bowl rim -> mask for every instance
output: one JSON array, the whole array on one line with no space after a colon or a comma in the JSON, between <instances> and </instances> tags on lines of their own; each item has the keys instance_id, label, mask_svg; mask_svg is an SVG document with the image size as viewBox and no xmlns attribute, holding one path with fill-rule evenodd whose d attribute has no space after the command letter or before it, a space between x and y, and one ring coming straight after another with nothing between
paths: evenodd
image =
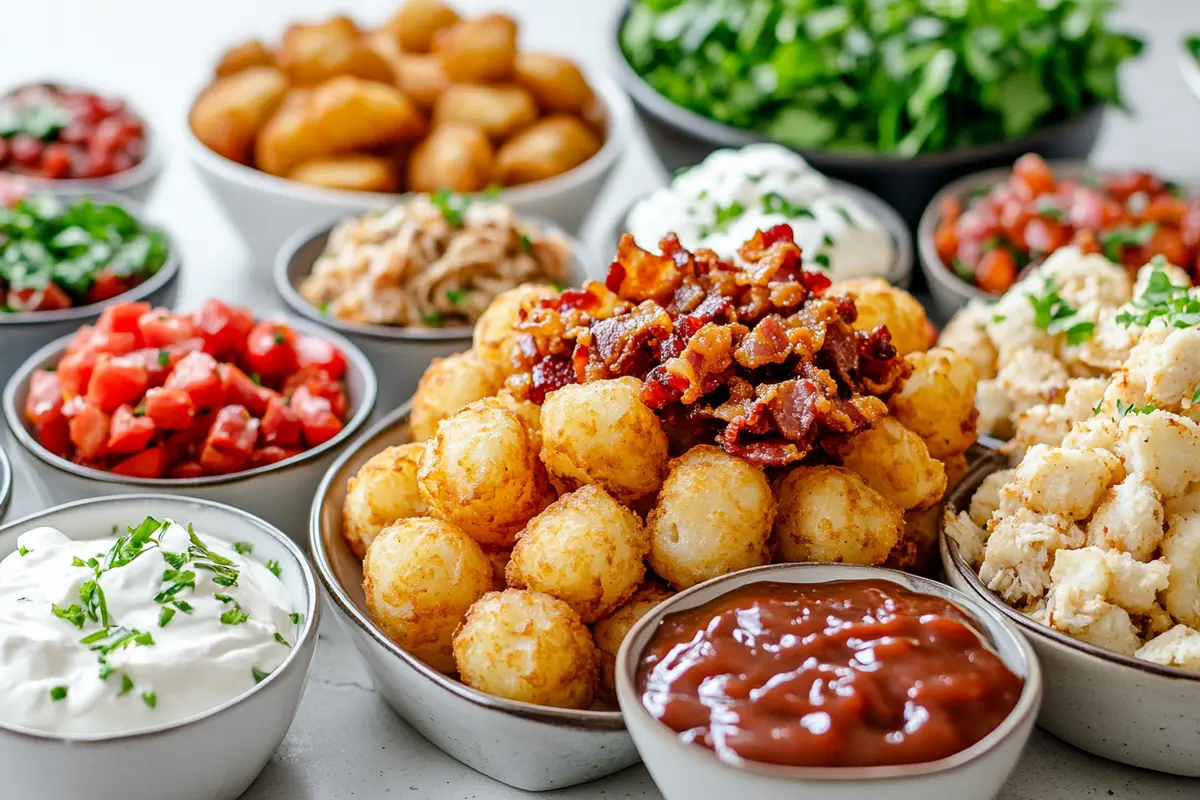
<instances>
[{"instance_id":1,"label":"bowl rim","mask_svg":"<svg viewBox=\"0 0 1200 800\"><path fill-rule=\"evenodd\" d=\"M351 322L327 315L303 299L289 275L292 265L301 250L318 238L329 236L335 228L348 221L361 218L363 213L304 227L290 235L285 241L275 257L272 273L275 289L289 310L322 326L338 331L347 336L359 336L388 341L419 342L470 342L475 325L459 325L442 328L412 328L401 326ZM572 271L586 279L595 263L583 242L552 222L535 215L517 214L517 221L536 224L542 232L559 235L567 242L570 254ZM413 197L415 193L395 205L401 205Z\"/></svg>"},{"instance_id":2,"label":"bowl rim","mask_svg":"<svg viewBox=\"0 0 1200 800\"><path fill-rule=\"evenodd\" d=\"M376 439L408 421L411 410L410 400L380 420L343 450L324 476L314 495L309 524L309 547L319 581L348 626L352 625L405 667L438 689L474 706L535 722L592 731L625 731L623 715L621 711L579 710L557 708L497 697L472 688L431 668L390 640L350 598L336 576L324 543L321 518L331 487L352 460L361 455Z\"/></svg>"},{"instance_id":3,"label":"bowl rim","mask_svg":"<svg viewBox=\"0 0 1200 800\"><path fill-rule=\"evenodd\" d=\"M1 444L0 447L0 521L2 521L8 509L12 499L13 493L14 478L11 461Z\"/></svg>"},{"instance_id":4,"label":"bowl rim","mask_svg":"<svg viewBox=\"0 0 1200 800\"><path fill-rule=\"evenodd\" d=\"M306 320L298 320L281 312L263 313L254 310L254 320L276 319L289 325L301 333L325 338L341 350L348 362L348 368L360 376L364 385L362 395L349 419L339 433L327 441L285 460L255 468L229 474L187 478L141 478L122 476L106 471L81 466L50 452L37 441L27 428L17 404L17 392L28 383L33 372L46 364L57 361L75 333L68 334L53 341L39 349L26 359L7 382L2 396L3 413L13 439L29 454L51 467L74 477L99 483L144 487L147 492L170 490L188 490L247 481L260 476L308 466L311 461L340 447L358 431L372 414L377 400L378 386L374 370L369 360L354 343L339 333L322 328Z\"/></svg>"},{"instance_id":5,"label":"bowl rim","mask_svg":"<svg viewBox=\"0 0 1200 800\"><path fill-rule=\"evenodd\" d=\"M621 35L635 0L627 0L620 13L613 16L615 22L609 33L615 75L637 106L661 123L723 148L738 147L761 141L777 141L759 132L739 128L717 121L677 104L653 88L630 64L621 46ZM838 160L843 167L874 167L907 166L928 168L953 166L1001 156L1025 141L1030 149L1037 143L1054 138L1095 114L1102 113L1107 105L1099 103L1083 108L1071 117L1034 130L1021 137L942 151L905 156L875 151L862 152L842 151L825 148L790 148L808 158L813 157Z\"/></svg>"},{"instance_id":6,"label":"bowl rim","mask_svg":"<svg viewBox=\"0 0 1200 800\"><path fill-rule=\"evenodd\" d=\"M22 326L53 325L73 322L81 324L97 316L110 305L142 301L171 284L177 278L182 266L182 257L178 242L167 228L148 219L142 204L132 199L108 190L94 189L82 186L70 189L59 187L48 188L30 184L33 194L50 196L61 202L86 199L98 204L119 206L136 219L142 228L160 233L167 242L167 258L160 269L143 282L112 298L97 302L54 311L0 312L0 330L7 326Z\"/></svg>"},{"instance_id":7,"label":"bowl rim","mask_svg":"<svg viewBox=\"0 0 1200 800\"><path fill-rule=\"evenodd\" d=\"M205 506L220 514L236 517L285 548L300 570L304 587L305 618L300 632L283 662L263 680L244 692L214 707L174 722L117 734L54 734L0 722L0 736L14 736L24 739L81 746L138 740L197 726L243 702L276 682L276 677L295 668L301 652L318 634L321 611L320 595L312 567L301 548L274 525L251 513L224 503L197 497L155 493L138 493L87 498L53 506L0 525L0 539L63 512L78 508L115 504L147 502ZM311 653L306 660L311 663Z\"/></svg>"},{"instance_id":8,"label":"bowl rim","mask_svg":"<svg viewBox=\"0 0 1200 800\"><path fill-rule=\"evenodd\" d=\"M750 776L834 783L860 781L878 781L920 777L959 769L986 755L1002 742L1019 733L1022 724L1039 710L1043 688L1041 667L1031 646L1005 618L982 602L950 586L922 576L884 568L829 562L800 562L763 565L716 577L671 596L643 616L626 635L616 658L615 671L619 698L634 698L628 703L622 703L622 712L636 715L639 724L662 742L671 742L677 753L689 753L709 764ZM677 733L650 715L641 702L635 684L637 665L642 651L634 652L634 644L646 630L658 624L662 618L696 595L731 583L728 589L715 595L714 599L740 587L766 581L781 573L803 573L815 570L844 572L845 576L823 580L793 581L799 585L861 579L882 579L913 591L940 597L954 604L976 623L978 636L990 647L1001 633L1018 655L1024 672L1022 689L1016 704L999 725L974 744L949 756L922 763L865 767L805 767L773 765L750 761L735 765L723 761L712 751L700 746L680 742ZM1014 672L1020 671L1006 661L1004 665Z\"/></svg>"},{"instance_id":9,"label":"bowl rim","mask_svg":"<svg viewBox=\"0 0 1200 800\"><path fill-rule=\"evenodd\" d=\"M1180 70L1185 82L1195 95L1200 99L1200 63L1189 50L1187 44L1187 35L1179 41L1178 61Z\"/></svg>"},{"instance_id":10,"label":"bowl rim","mask_svg":"<svg viewBox=\"0 0 1200 800\"><path fill-rule=\"evenodd\" d=\"M949 573L952 568L982 601L1016 625L1027 636L1033 634L1058 647L1078 651L1082 656L1101 660L1117 666L1161 677L1200 684L1200 671L1162 665L1118 653L1078 640L1035 621L1009 606L988 590L976 573L963 559L953 538L946 533L946 516L962 510L963 502L973 495L984 477L1007 466L1004 454L998 451L984 456L974 463L953 490L947 494L943 504L944 514L939 526L939 550L944 571Z\"/></svg>"},{"instance_id":11,"label":"bowl rim","mask_svg":"<svg viewBox=\"0 0 1200 800\"><path fill-rule=\"evenodd\" d=\"M502 189L496 199L514 206L554 196L579 187L601 176L614 167L627 148L633 135L633 112L628 96L608 75L599 70L583 68L587 82L603 106L606 129L601 148L589 159L566 172L544 180ZM195 136L188 119L196 101L209 84L207 83L193 96L184 119L182 138L190 160L201 169L232 183L251 187L258 191L299 201L334 206L353 212L372 207L392 205L414 192L367 192L321 187L269 174L253 167L235 162L211 150Z\"/></svg>"}]
</instances>

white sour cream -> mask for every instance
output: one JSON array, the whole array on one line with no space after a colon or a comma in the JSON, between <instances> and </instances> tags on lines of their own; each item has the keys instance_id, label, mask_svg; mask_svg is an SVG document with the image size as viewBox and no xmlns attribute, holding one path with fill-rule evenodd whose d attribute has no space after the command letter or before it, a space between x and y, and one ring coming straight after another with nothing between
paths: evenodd
<instances>
[{"instance_id":1,"label":"white sour cream","mask_svg":"<svg viewBox=\"0 0 1200 800\"><path fill-rule=\"evenodd\" d=\"M0 722L54 734L111 735L168 724L209 710L247 691L286 659L301 624L286 586L266 566L236 551L245 548L206 534L197 534L202 546L219 558L209 559L192 542L187 529L166 520L137 554L121 566L104 567L117 538L74 541L54 528L35 528L18 537L18 549L0 562ZM109 634L106 638L102 618L93 621L86 612L90 580L103 590ZM125 631L142 635L105 653L96 649L127 635ZM188 555L175 577L166 574L181 554ZM168 598L154 598L180 582L184 585ZM237 573L233 587L217 583L233 573ZM216 562L218 573L197 566ZM101 575L85 562L94 558ZM188 572L194 573L194 588L188 585Z\"/></svg>"},{"instance_id":2,"label":"white sour cream","mask_svg":"<svg viewBox=\"0 0 1200 800\"><path fill-rule=\"evenodd\" d=\"M792 227L807 269L823 269L834 279L887 276L896 256L891 233L852 198L841 193L799 155L776 144L755 144L736 150L718 150L634 206L626 222L626 229L642 247L655 248L667 233L674 232L686 249L709 248L725 259L736 260L738 248L757 231L786 223Z\"/></svg>"}]
</instances>

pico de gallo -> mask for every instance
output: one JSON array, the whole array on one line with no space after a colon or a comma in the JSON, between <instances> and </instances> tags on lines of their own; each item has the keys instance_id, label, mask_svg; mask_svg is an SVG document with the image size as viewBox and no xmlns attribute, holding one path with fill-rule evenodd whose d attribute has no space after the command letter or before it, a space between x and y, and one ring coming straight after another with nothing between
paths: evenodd
<instances>
[{"instance_id":1,"label":"pico de gallo","mask_svg":"<svg viewBox=\"0 0 1200 800\"><path fill-rule=\"evenodd\" d=\"M1200 198L1187 198L1176 186L1146 172L1131 172L1106 177L1059 178L1041 157L1029 153L1016 160L1010 179L975 197L965 199L952 196L943 200L934 242L940 259L961 279L994 295L1007 291L1025 268L1043 261L1051 253L1065 245L1077 245L1084 253L1099 253L1130 270L1131 274L1158 254L1200 276Z\"/></svg>"},{"instance_id":2,"label":"pico de gallo","mask_svg":"<svg viewBox=\"0 0 1200 800\"><path fill-rule=\"evenodd\" d=\"M105 177L126 171L144 160L146 152L145 127L143 122L122 100L51 84L37 84L19 88L0 98L0 170L46 179L91 179Z\"/></svg>"},{"instance_id":3,"label":"pico de gallo","mask_svg":"<svg viewBox=\"0 0 1200 800\"><path fill-rule=\"evenodd\" d=\"M95 203L86 198L64 201L48 195L34 195L16 199L11 206L0 207L0 320L4 313L60 310L109 300L129 291L155 274L166 263L169 253L166 237L160 232L146 227L127 211L116 205Z\"/></svg>"},{"instance_id":4,"label":"pico de gallo","mask_svg":"<svg viewBox=\"0 0 1200 800\"><path fill-rule=\"evenodd\" d=\"M50 452L84 466L138 478L190 478L235 473L285 460L331 439L341 431L350 409L345 388L346 358L337 348L323 339L298 332L282 321L255 320L248 310L211 299L195 313L178 313L137 302L106 307L94 327L86 324L73 336L56 365L32 373L24 412L38 441Z\"/></svg>"}]
</instances>

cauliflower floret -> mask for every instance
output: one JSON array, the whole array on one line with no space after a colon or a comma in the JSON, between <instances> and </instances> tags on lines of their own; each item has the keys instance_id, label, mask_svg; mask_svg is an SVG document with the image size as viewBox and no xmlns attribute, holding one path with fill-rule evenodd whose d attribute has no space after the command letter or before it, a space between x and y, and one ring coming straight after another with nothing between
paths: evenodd
<instances>
[{"instance_id":1,"label":"cauliflower floret","mask_svg":"<svg viewBox=\"0 0 1200 800\"><path fill-rule=\"evenodd\" d=\"M1165 509L1167 516L1175 515L1186 517L1200 514L1200 483L1191 483L1183 492L1165 502Z\"/></svg>"},{"instance_id":2,"label":"cauliflower floret","mask_svg":"<svg viewBox=\"0 0 1200 800\"><path fill-rule=\"evenodd\" d=\"M1134 616L1134 623L1138 626L1141 638L1146 641L1167 631L1176 624L1170 614L1156 602L1148 612Z\"/></svg>"},{"instance_id":3,"label":"cauliflower floret","mask_svg":"<svg viewBox=\"0 0 1200 800\"><path fill-rule=\"evenodd\" d=\"M997 369L997 351L985 329L985 325L994 313L990 306L980 300L972 300L969 304L957 313L943 329L938 340L938 345L951 349L968 359L975 369L977 377L981 379L994 377Z\"/></svg>"},{"instance_id":4,"label":"cauliflower floret","mask_svg":"<svg viewBox=\"0 0 1200 800\"><path fill-rule=\"evenodd\" d=\"M1054 564L1050 572L1051 584L1047 600L1049 624L1056 629L1073 634L1091 626L1106 613L1110 605L1105 599L1110 583L1110 575L1104 555L1104 551L1093 547L1086 547L1075 550L1060 550L1055 555Z\"/></svg>"},{"instance_id":5,"label":"cauliflower floret","mask_svg":"<svg viewBox=\"0 0 1200 800\"><path fill-rule=\"evenodd\" d=\"M1118 424L1116 419L1103 415L1097 415L1075 423L1061 444L1064 448L1079 449L1101 449L1111 451L1115 449L1118 431Z\"/></svg>"},{"instance_id":6,"label":"cauliflower floret","mask_svg":"<svg viewBox=\"0 0 1200 800\"><path fill-rule=\"evenodd\" d=\"M1063 347L1061 357L1077 369L1082 366L1106 375L1119 369L1128 357L1131 350L1138 341L1141 329L1128 327L1117 322L1116 317L1119 312L1117 308L1104 308L1096 315L1092 336L1079 345Z\"/></svg>"},{"instance_id":7,"label":"cauliflower floret","mask_svg":"<svg viewBox=\"0 0 1200 800\"><path fill-rule=\"evenodd\" d=\"M1162 559L1170 568L1168 585L1163 592L1163 604L1168 612L1177 620L1193 627L1200 628L1200 516L1185 517L1171 516L1168 520L1167 534L1161 545Z\"/></svg>"},{"instance_id":8,"label":"cauliflower floret","mask_svg":"<svg viewBox=\"0 0 1200 800\"><path fill-rule=\"evenodd\" d=\"M1161 561L1140 562L1127 553L1109 550L1103 551L1106 567L1110 576L1107 595L1114 603L1134 614L1149 614L1155 606L1158 592L1167 589L1170 567Z\"/></svg>"},{"instance_id":9,"label":"cauliflower floret","mask_svg":"<svg viewBox=\"0 0 1200 800\"><path fill-rule=\"evenodd\" d=\"M1068 519L1054 515L1040 515L1022 508L1017 513L997 519L987 542L979 575L986 586L1012 605L1023 606L1041 599L1050 583L1050 558L1057 550L1081 547L1084 541L1083 531Z\"/></svg>"},{"instance_id":10,"label":"cauliflower floret","mask_svg":"<svg viewBox=\"0 0 1200 800\"><path fill-rule=\"evenodd\" d=\"M1200 383L1200 329L1189 328L1172 331L1163 342L1149 351L1133 369L1137 370L1145 386L1147 398L1159 408L1178 411L1185 400L1190 407L1192 394Z\"/></svg>"},{"instance_id":11,"label":"cauliflower floret","mask_svg":"<svg viewBox=\"0 0 1200 800\"><path fill-rule=\"evenodd\" d=\"M1071 631L1070 635L1077 639L1111 651L1125 655L1133 655L1141 645L1136 628L1126 610L1111 604L1105 604L1107 607L1102 615L1092 624L1078 631Z\"/></svg>"},{"instance_id":12,"label":"cauliflower floret","mask_svg":"<svg viewBox=\"0 0 1200 800\"><path fill-rule=\"evenodd\" d=\"M1165 499L1183 493L1189 483L1200 478L1200 425L1186 418L1164 411L1154 411L1148 414L1130 413L1120 420L1117 449L1129 471L1144 474Z\"/></svg>"},{"instance_id":13,"label":"cauliflower floret","mask_svg":"<svg viewBox=\"0 0 1200 800\"><path fill-rule=\"evenodd\" d=\"M1139 298L1146 292L1152 275L1157 271L1163 271L1170 283L1176 286L1191 286L1191 281L1188 272L1182 268L1167 262L1162 268L1155 264L1147 264L1139 268L1132 290L1132 297Z\"/></svg>"},{"instance_id":14,"label":"cauliflower floret","mask_svg":"<svg viewBox=\"0 0 1200 800\"><path fill-rule=\"evenodd\" d=\"M1108 486L1125 476L1120 460L1108 451L1096 449L1081 450L1035 445L1026 454L1016 471L1015 480L1025 505L1035 512L1046 514L1066 514L1077 521L1090 517Z\"/></svg>"},{"instance_id":15,"label":"cauliflower floret","mask_svg":"<svg viewBox=\"0 0 1200 800\"><path fill-rule=\"evenodd\" d=\"M1179 624L1149 641L1134 653L1137 658L1163 665L1195 670L1200 670L1200 632L1183 624Z\"/></svg>"},{"instance_id":16,"label":"cauliflower floret","mask_svg":"<svg viewBox=\"0 0 1200 800\"><path fill-rule=\"evenodd\" d=\"M1128 553L1138 561L1148 561L1158 546L1163 536L1164 510L1159 494L1143 475L1133 473L1107 491L1101 503L1086 527L1087 544Z\"/></svg>"},{"instance_id":17,"label":"cauliflower floret","mask_svg":"<svg viewBox=\"0 0 1200 800\"><path fill-rule=\"evenodd\" d=\"M1042 292L1043 282L1039 276L1033 283L1028 278L1015 285L990 307L991 314L983 319L986 334L997 350L997 363L1001 370L1022 350L1042 351L1049 355L1055 348L1055 337L1038 328L1035 324L1035 311L1028 298L1029 294L1038 295Z\"/></svg>"},{"instance_id":18,"label":"cauliflower floret","mask_svg":"<svg viewBox=\"0 0 1200 800\"><path fill-rule=\"evenodd\" d=\"M1061 402L1067 387L1069 376L1063 364L1050 353L1032 349L1022 349L1013 353L1012 357L1004 363L998 374L998 379L1012 403L1014 412L1019 413L1039 404Z\"/></svg>"},{"instance_id":19,"label":"cauliflower floret","mask_svg":"<svg viewBox=\"0 0 1200 800\"><path fill-rule=\"evenodd\" d=\"M1047 277L1052 278L1060 297L1072 307L1077 309L1090 303L1117 307L1132 297L1132 285L1125 269L1099 254L1084 254L1075 246L1061 248L1050 255L1035 272L1039 273L1039 288Z\"/></svg>"},{"instance_id":20,"label":"cauliflower floret","mask_svg":"<svg viewBox=\"0 0 1200 800\"><path fill-rule=\"evenodd\" d=\"M1101 378L1073 378L1068 381L1068 387L1062 404L1040 404L1021 413L1017 418L1015 438L1019 445L1025 448L1038 444L1056 445L1061 443L1076 423L1096 416L1096 407L1103 397L1108 381Z\"/></svg>"},{"instance_id":21,"label":"cauliflower floret","mask_svg":"<svg viewBox=\"0 0 1200 800\"><path fill-rule=\"evenodd\" d=\"M975 403L978 414L976 425L979 432L1003 439L1011 438L1013 431L1011 417L1013 410L1013 403L1006 393L1002 383L999 379L979 380L976 391Z\"/></svg>"},{"instance_id":22,"label":"cauliflower floret","mask_svg":"<svg viewBox=\"0 0 1200 800\"><path fill-rule=\"evenodd\" d=\"M1048 614L1048 609L1045 601L1041 600L1032 607L1022 611L1022 613L1039 624L1049 627Z\"/></svg>"},{"instance_id":23,"label":"cauliflower floret","mask_svg":"<svg viewBox=\"0 0 1200 800\"><path fill-rule=\"evenodd\" d=\"M1125 367L1112 374L1096 413L1118 419L1130 412L1121 410L1127 407L1133 407L1142 408L1147 402L1144 383L1141 378L1140 374Z\"/></svg>"},{"instance_id":24,"label":"cauliflower floret","mask_svg":"<svg viewBox=\"0 0 1200 800\"><path fill-rule=\"evenodd\" d=\"M979 565L982 560L988 535L981 526L976 524L967 512L961 512L956 516L947 509L944 513L944 531L957 545L959 554L965 562L973 568L978 569Z\"/></svg>"},{"instance_id":25,"label":"cauliflower floret","mask_svg":"<svg viewBox=\"0 0 1200 800\"><path fill-rule=\"evenodd\" d=\"M994 472L985 477L976 490L971 499L968 512L972 522L981 528L987 525L988 521L1000 505L1000 490L1015 477L1015 470L1006 469Z\"/></svg>"}]
</instances>

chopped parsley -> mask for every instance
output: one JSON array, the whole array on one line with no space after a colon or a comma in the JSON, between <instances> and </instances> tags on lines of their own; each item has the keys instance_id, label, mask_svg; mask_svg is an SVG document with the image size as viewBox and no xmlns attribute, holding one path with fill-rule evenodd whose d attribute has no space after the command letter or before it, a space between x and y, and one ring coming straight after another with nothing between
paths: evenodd
<instances>
[{"instance_id":1,"label":"chopped parsley","mask_svg":"<svg viewBox=\"0 0 1200 800\"><path fill-rule=\"evenodd\" d=\"M168 366L170 362L170 355L169 350L163 349L159 351L157 358L157 362L159 366L164 367Z\"/></svg>"},{"instance_id":2,"label":"chopped parsley","mask_svg":"<svg viewBox=\"0 0 1200 800\"><path fill-rule=\"evenodd\" d=\"M441 213L444 219L454 228L460 228L464 226L465 213L470 201L468 197L445 190L440 190L430 195L430 201Z\"/></svg>"},{"instance_id":3,"label":"chopped parsley","mask_svg":"<svg viewBox=\"0 0 1200 800\"><path fill-rule=\"evenodd\" d=\"M830 269L831 264L829 255L823 252L816 254L813 258L813 262L823 269L826 270Z\"/></svg>"},{"instance_id":4,"label":"chopped parsley","mask_svg":"<svg viewBox=\"0 0 1200 800\"><path fill-rule=\"evenodd\" d=\"M233 607L220 615L221 624L232 625L244 624L249 618L249 614L241 609L240 605L235 601Z\"/></svg>"},{"instance_id":5,"label":"chopped parsley","mask_svg":"<svg viewBox=\"0 0 1200 800\"><path fill-rule=\"evenodd\" d=\"M64 686L55 686L50 689L50 696L52 700L56 702L65 699L68 694L68 687Z\"/></svg>"},{"instance_id":6,"label":"chopped parsley","mask_svg":"<svg viewBox=\"0 0 1200 800\"><path fill-rule=\"evenodd\" d=\"M31 551L23 545L18 546L18 552L21 557L26 556Z\"/></svg>"},{"instance_id":7,"label":"chopped parsley","mask_svg":"<svg viewBox=\"0 0 1200 800\"><path fill-rule=\"evenodd\" d=\"M169 606L165 606L161 609L158 621L158 626L161 628L166 626L176 614L176 609Z\"/></svg>"},{"instance_id":8,"label":"chopped parsley","mask_svg":"<svg viewBox=\"0 0 1200 800\"><path fill-rule=\"evenodd\" d=\"M270 560L266 562L265 566L270 572L278 578L280 574L281 568L278 562L274 560Z\"/></svg>"},{"instance_id":9,"label":"chopped parsley","mask_svg":"<svg viewBox=\"0 0 1200 800\"><path fill-rule=\"evenodd\" d=\"M779 214L788 218L797 218L806 217L811 218L815 216L809 208L793 204L777 192L768 192L761 197L762 211L768 214Z\"/></svg>"},{"instance_id":10,"label":"chopped parsley","mask_svg":"<svg viewBox=\"0 0 1200 800\"><path fill-rule=\"evenodd\" d=\"M1079 345L1091 338L1094 328L1094 323L1079 317L1077 313L1058 293L1052 278L1046 276L1042 295L1026 294L1035 312L1034 326L1052 335L1065 334L1068 345Z\"/></svg>"},{"instance_id":11,"label":"chopped parsley","mask_svg":"<svg viewBox=\"0 0 1200 800\"><path fill-rule=\"evenodd\" d=\"M998 324L1003 322L1007 319L1006 315L996 313L992 317L992 322Z\"/></svg>"},{"instance_id":12,"label":"chopped parsley","mask_svg":"<svg viewBox=\"0 0 1200 800\"><path fill-rule=\"evenodd\" d=\"M447 298L453 305L460 306L464 305L470 295L469 291L461 289L452 289L447 291Z\"/></svg>"},{"instance_id":13,"label":"chopped parsley","mask_svg":"<svg viewBox=\"0 0 1200 800\"><path fill-rule=\"evenodd\" d=\"M268 677L270 673L265 672L257 667L252 667L252 675L256 684L259 683Z\"/></svg>"},{"instance_id":14,"label":"chopped parsley","mask_svg":"<svg viewBox=\"0 0 1200 800\"><path fill-rule=\"evenodd\" d=\"M1200 324L1200 301L1190 295L1187 287L1173 284L1164 269L1167 263L1160 255L1150 261L1154 267L1143 293L1132 301L1133 311L1123 311L1116 316L1115 321L1126 328L1132 325L1148 327L1153 320L1160 319L1168 327L1184 328Z\"/></svg>"},{"instance_id":15,"label":"chopped parsley","mask_svg":"<svg viewBox=\"0 0 1200 800\"><path fill-rule=\"evenodd\" d=\"M1128 404L1118 399L1116 405L1118 416L1122 418L1130 414L1149 414L1156 410L1156 406L1152 404L1147 404L1143 406L1137 406L1132 404Z\"/></svg>"},{"instance_id":16,"label":"chopped parsley","mask_svg":"<svg viewBox=\"0 0 1200 800\"><path fill-rule=\"evenodd\" d=\"M705 237L714 233L725 232L728 228L729 224L741 217L746 211L745 207L737 200L726 206L714 206L714 220L712 225L701 230L701 236Z\"/></svg>"},{"instance_id":17,"label":"chopped parsley","mask_svg":"<svg viewBox=\"0 0 1200 800\"><path fill-rule=\"evenodd\" d=\"M303 615L297 612L293 612L290 616L290 620L293 625L299 625L303 620Z\"/></svg>"},{"instance_id":18,"label":"chopped parsley","mask_svg":"<svg viewBox=\"0 0 1200 800\"><path fill-rule=\"evenodd\" d=\"M519 239L520 248L522 252L527 254L532 252L533 246L533 242L527 234L521 232Z\"/></svg>"},{"instance_id":19,"label":"chopped parsley","mask_svg":"<svg viewBox=\"0 0 1200 800\"><path fill-rule=\"evenodd\" d=\"M245 542L234 542L234 551L240 555L243 555L252 553L253 548L252 544Z\"/></svg>"},{"instance_id":20,"label":"chopped parsley","mask_svg":"<svg viewBox=\"0 0 1200 800\"><path fill-rule=\"evenodd\" d=\"M422 318L422 322L428 327L441 327L444 321L443 315L439 311L435 310Z\"/></svg>"},{"instance_id":21,"label":"chopped parsley","mask_svg":"<svg viewBox=\"0 0 1200 800\"><path fill-rule=\"evenodd\" d=\"M1149 243L1158 230L1158 224L1151 222L1136 226L1121 226L1102 233L1100 237L1100 243L1106 257L1111 261L1119 263L1122 259L1125 247L1141 247Z\"/></svg>"},{"instance_id":22,"label":"chopped parsley","mask_svg":"<svg viewBox=\"0 0 1200 800\"><path fill-rule=\"evenodd\" d=\"M128 675L123 673L122 676L122 686L118 696L122 696L128 694L134 687L134 683Z\"/></svg>"},{"instance_id":23,"label":"chopped parsley","mask_svg":"<svg viewBox=\"0 0 1200 800\"><path fill-rule=\"evenodd\" d=\"M276 632L274 636L275 640L279 643L289 648L292 646L279 632Z\"/></svg>"},{"instance_id":24,"label":"chopped parsley","mask_svg":"<svg viewBox=\"0 0 1200 800\"><path fill-rule=\"evenodd\" d=\"M152 709L156 708L157 700L156 693L152 691L142 692L142 699L147 706Z\"/></svg>"}]
</instances>

